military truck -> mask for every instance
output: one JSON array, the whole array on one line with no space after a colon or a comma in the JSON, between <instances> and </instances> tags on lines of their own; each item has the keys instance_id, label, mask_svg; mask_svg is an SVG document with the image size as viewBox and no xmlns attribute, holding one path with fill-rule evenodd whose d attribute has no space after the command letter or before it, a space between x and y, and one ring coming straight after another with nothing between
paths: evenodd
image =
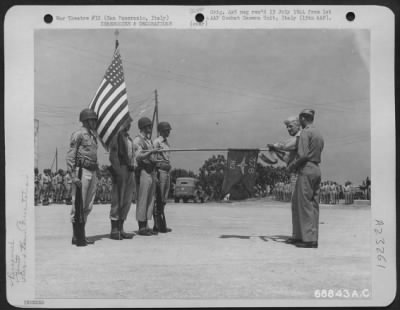
<instances>
[{"instance_id":1,"label":"military truck","mask_svg":"<svg viewBox=\"0 0 400 310\"><path fill-rule=\"evenodd\" d=\"M174 198L176 203L179 203L181 199L186 204L190 199L194 202L204 202L205 198L203 197L205 196L204 191L200 188L198 179L189 177L181 177L176 179L176 182L174 192Z\"/></svg>"}]
</instances>

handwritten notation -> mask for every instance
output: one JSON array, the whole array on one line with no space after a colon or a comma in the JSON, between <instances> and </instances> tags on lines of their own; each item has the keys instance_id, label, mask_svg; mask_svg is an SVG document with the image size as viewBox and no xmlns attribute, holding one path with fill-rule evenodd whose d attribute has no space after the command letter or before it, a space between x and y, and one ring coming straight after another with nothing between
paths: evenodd
<instances>
[{"instance_id":1,"label":"handwritten notation","mask_svg":"<svg viewBox=\"0 0 400 310\"><path fill-rule=\"evenodd\" d=\"M27 216L28 204L29 176L24 176L23 186L20 193L20 202L19 206L22 212L16 221L15 225L16 227L16 231L12 230L13 234L12 233L13 239L7 243L8 251L8 256L7 277L9 280L12 287L17 284L26 282L27 258Z\"/></svg>"}]
</instances>

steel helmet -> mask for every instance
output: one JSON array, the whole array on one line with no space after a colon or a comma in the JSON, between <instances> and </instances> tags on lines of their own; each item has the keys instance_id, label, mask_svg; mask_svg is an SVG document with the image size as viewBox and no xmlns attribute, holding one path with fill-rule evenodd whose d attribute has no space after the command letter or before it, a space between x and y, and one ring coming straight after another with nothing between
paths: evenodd
<instances>
[{"instance_id":1,"label":"steel helmet","mask_svg":"<svg viewBox=\"0 0 400 310\"><path fill-rule=\"evenodd\" d=\"M152 121L147 117L143 117L139 119L138 124L139 129L141 130L145 127L147 126L151 126L152 125Z\"/></svg>"},{"instance_id":2,"label":"steel helmet","mask_svg":"<svg viewBox=\"0 0 400 310\"><path fill-rule=\"evenodd\" d=\"M80 114L79 119L82 122L89 119L93 119L97 120L97 116L95 112L92 110L88 108L84 109L83 109Z\"/></svg>"},{"instance_id":3,"label":"steel helmet","mask_svg":"<svg viewBox=\"0 0 400 310\"><path fill-rule=\"evenodd\" d=\"M170 130L172 129L170 124L167 122L161 122L159 123L157 128L159 132L163 131Z\"/></svg>"}]
</instances>

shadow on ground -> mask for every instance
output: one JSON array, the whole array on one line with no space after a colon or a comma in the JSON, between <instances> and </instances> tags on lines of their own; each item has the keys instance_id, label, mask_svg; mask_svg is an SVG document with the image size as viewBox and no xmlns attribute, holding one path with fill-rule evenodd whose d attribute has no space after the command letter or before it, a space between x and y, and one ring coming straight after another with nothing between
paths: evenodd
<instances>
[{"instance_id":1,"label":"shadow on ground","mask_svg":"<svg viewBox=\"0 0 400 310\"><path fill-rule=\"evenodd\" d=\"M88 239L95 242L103 239L110 239L110 234L103 234L99 235L87 236Z\"/></svg>"},{"instance_id":2,"label":"shadow on ground","mask_svg":"<svg viewBox=\"0 0 400 310\"><path fill-rule=\"evenodd\" d=\"M291 236L279 235L262 236L246 235L222 235L218 238L225 239L242 239L259 238L264 241L266 242L271 241L283 243L287 243L286 242L290 237Z\"/></svg>"}]
</instances>

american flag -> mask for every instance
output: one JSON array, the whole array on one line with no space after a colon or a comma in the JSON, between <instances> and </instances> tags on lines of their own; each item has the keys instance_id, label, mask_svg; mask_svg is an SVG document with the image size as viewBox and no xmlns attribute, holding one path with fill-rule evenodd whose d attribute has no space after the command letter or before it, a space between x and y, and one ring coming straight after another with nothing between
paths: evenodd
<instances>
[{"instance_id":1,"label":"american flag","mask_svg":"<svg viewBox=\"0 0 400 310\"><path fill-rule=\"evenodd\" d=\"M112 62L106 71L105 75L89 107L96 112L98 118L97 125L97 132L100 139L107 151L112 138L120 131L122 125L129 116L127 94L121 57L117 46L114 53Z\"/></svg>"}]
</instances>

